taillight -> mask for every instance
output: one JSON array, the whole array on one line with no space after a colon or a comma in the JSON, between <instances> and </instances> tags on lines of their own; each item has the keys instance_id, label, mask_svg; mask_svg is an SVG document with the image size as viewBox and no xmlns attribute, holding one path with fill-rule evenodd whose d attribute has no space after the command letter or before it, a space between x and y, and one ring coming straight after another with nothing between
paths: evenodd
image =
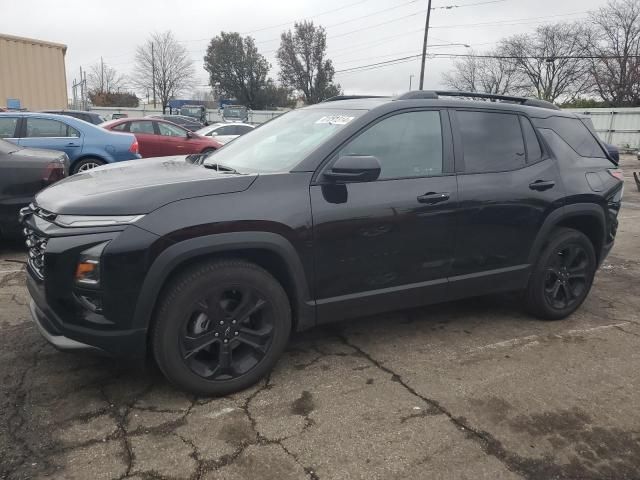
<instances>
[{"instance_id":1,"label":"taillight","mask_svg":"<svg viewBox=\"0 0 640 480\"><path fill-rule=\"evenodd\" d=\"M58 181L63 179L65 176L65 171L64 164L59 162L51 162L46 166L45 171L43 177L43 181L44 185L50 185Z\"/></svg>"},{"instance_id":2,"label":"taillight","mask_svg":"<svg viewBox=\"0 0 640 480\"><path fill-rule=\"evenodd\" d=\"M619 180L624 181L624 175L622 170L620 169L608 169L608 172L614 177Z\"/></svg>"},{"instance_id":3,"label":"taillight","mask_svg":"<svg viewBox=\"0 0 640 480\"><path fill-rule=\"evenodd\" d=\"M134 138L134 140L129 149L130 152L134 154L138 154L139 152L139 147L137 139Z\"/></svg>"}]
</instances>

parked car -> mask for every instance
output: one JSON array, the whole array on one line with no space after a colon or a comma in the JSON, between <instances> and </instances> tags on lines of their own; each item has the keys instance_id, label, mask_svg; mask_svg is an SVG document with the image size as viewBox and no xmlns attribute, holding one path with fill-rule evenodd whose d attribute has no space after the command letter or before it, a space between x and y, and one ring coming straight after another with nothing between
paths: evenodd
<instances>
[{"instance_id":1,"label":"parked car","mask_svg":"<svg viewBox=\"0 0 640 480\"><path fill-rule=\"evenodd\" d=\"M166 120L170 122L181 126L186 129L194 132L206 126L193 118L185 116L179 115L150 115L146 118L153 118Z\"/></svg>"},{"instance_id":2,"label":"parked car","mask_svg":"<svg viewBox=\"0 0 640 480\"><path fill-rule=\"evenodd\" d=\"M215 139L192 132L180 126L164 120L148 118L128 118L105 122L101 126L107 130L131 133L135 135L138 142L140 154L143 158L198 153L207 153L212 152L221 147L222 143Z\"/></svg>"},{"instance_id":3,"label":"parked car","mask_svg":"<svg viewBox=\"0 0 640 480\"><path fill-rule=\"evenodd\" d=\"M114 113L111 115L111 119L114 120L124 118L128 118L128 114L124 113Z\"/></svg>"},{"instance_id":4,"label":"parked car","mask_svg":"<svg viewBox=\"0 0 640 480\"><path fill-rule=\"evenodd\" d=\"M33 207L21 212L31 243L51 241L46 248L31 248L28 278L32 314L43 336L62 349L96 349L117 356L144 358L148 348L167 378L183 389L202 394L223 395L250 386L270 371L284 350L291 332L351 317L499 292L521 292L524 309L543 320L565 319L585 301L597 269L614 245L623 188L622 173L608 157L603 145L576 116L540 100L454 92L413 91L395 98L375 98L325 102L286 113L198 161L155 159L110 166L59 183L38 194ZM448 99L464 95L468 100Z\"/></svg>"},{"instance_id":5,"label":"parked car","mask_svg":"<svg viewBox=\"0 0 640 480\"><path fill-rule=\"evenodd\" d=\"M62 115L70 116L87 122L96 125L102 123L106 120L97 113L88 111L70 110L46 110L42 113L48 113Z\"/></svg>"},{"instance_id":6,"label":"parked car","mask_svg":"<svg viewBox=\"0 0 640 480\"><path fill-rule=\"evenodd\" d=\"M138 144L135 136L125 133L110 132L96 126L69 116L43 113L15 112L11 113L0 113L0 137L24 147L58 150L65 152L69 158L71 173L88 170L104 164L126 160L141 158L138 152Z\"/></svg>"},{"instance_id":7,"label":"parked car","mask_svg":"<svg viewBox=\"0 0 640 480\"><path fill-rule=\"evenodd\" d=\"M234 139L254 129L255 126L243 123L216 123L195 131L198 135L210 137L214 137L216 141L220 142L221 144L225 144Z\"/></svg>"},{"instance_id":8,"label":"parked car","mask_svg":"<svg viewBox=\"0 0 640 480\"><path fill-rule=\"evenodd\" d=\"M0 238L19 238L21 229L18 219L20 209L30 204L38 191L67 176L69 169L69 163L67 155L61 151L23 148L0 138Z\"/></svg>"}]
</instances>

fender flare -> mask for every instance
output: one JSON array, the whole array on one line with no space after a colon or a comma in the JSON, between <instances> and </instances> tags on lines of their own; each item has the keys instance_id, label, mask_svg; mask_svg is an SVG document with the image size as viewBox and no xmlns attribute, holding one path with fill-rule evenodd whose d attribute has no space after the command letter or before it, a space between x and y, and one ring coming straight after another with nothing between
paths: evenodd
<instances>
[{"instance_id":1,"label":"fender flare","mask_svg":"<svg viewBox=\"0 0 640 480\"><path fill-rule=\"evenodd\" d=\"M276 254L284 261L289 275L293 282L295 298L290 299L297 309L297 331L313 327L316 323L315 310L315 302L311 301L304 268L296 250L290 242L282 236L271 232L230 232L203 236L178 242L165 249L153 262L146 275L136 305L134 319L134 328L149 328L158 295L171 274L185 262L196 257L221 252L230 252L247 249L261 249L268 250Z\"/></svg>"},{"instance_id":2,"label":"fender flare","mask_svg":"<svg viewBox=\"0 0 640 480\"><path fill-rule=\"evenodd\" d=\"M602 241L603 245L606 238L606 223L605 214L601 206L591 203L577 203L563 206L553 211L547 216L537 234L531 249L528 260L528 264L534 264L551 232L555 227L563 221L573 217L582 216L587 216L595 218L601 226L602 230ZM596 252L599 259L602 252Z\"/></svg>"}]
</instances>

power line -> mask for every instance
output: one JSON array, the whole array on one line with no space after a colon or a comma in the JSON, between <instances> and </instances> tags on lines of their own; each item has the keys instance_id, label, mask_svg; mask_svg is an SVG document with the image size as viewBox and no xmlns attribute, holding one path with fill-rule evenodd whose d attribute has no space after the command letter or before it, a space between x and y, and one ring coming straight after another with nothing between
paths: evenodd
<instances>
[{"instance_id":1,"label":"power line","mask_svg":"<svg viewBox=\"0 0 640 480\"><path fill-rule=\"evenodd\" d=\"M410 51L398 52L388 54L384 55L380 55L372 57L360 58L357 60L362 61L371 60L389 57L397 55L405 55L409 53L413 53L414 51L412 48ZM461 46L470 47L470 45L460 44L430 44L429 49L437 47L448 47L457 45Z\"/></svg>"},{"instance_id":2,"label":"power line","mask_svg":"<svg viewBox=\"0 0 640 480\"><path fill-rule=\"evenodd\" d=\"M312 19L316 17L321 16L338 11L342 10L364 3L370 0L362 0L345 6L319 13L305 18ZM296 19L284 23L261 28L245 32L241 32L242 35L253 33L280 27L290 25L300 20L301 19Z\"/></svg>"},{"instance_id":3,"label":"power line","mask_svg":"<svg viewBox=\"0 0 640 480\"><path fill-rule=\"evenodd\" d=\"M556 60L575 59L584 59L603 60L623 58L640 58L640 55L629 55L625 56L621 55L561 55L549 57L547 56L526 56L504 55L496 55L441 53L433 53L428 56L438 58L488 58L486 59L518 60L531 59L552 62ZM365 71L384 67L406 62L421 57L421 53L418 54L391 59L381 62L347 68L340 70L336 70L335 73L348 73L360 71Z\"/></svg>"},{"instance_id":4,"label":"power line","mask_svg":"<svg viewBox=\"0 0 640 480\"><path fill-rule=\"evenodd\" d=\"M475 6L490 4L499 3L504 2L509 0L491 0L489 1L480 2L476 3L466 4L456 5L458 4L436 7L432 7L432 10L449 10L459 8Z\"/></svg>"},{"instance_id":5,"label":"power line","mask_svg":"<svg viewBox=\"0 0 640 480\"><path fill-rule=\"evenodd\" d=\"M463 27L468 28L472 27L497 26L501 26L509 24L515 25L527 23L531 23L530 20L537 20L561 17L568 16L578 15L588 13L588 11L582 11L578 12L573 12L569 13L545 16L521 18L522 19L514 19L499 21L487 22L468 24L458 24L434 26L429 28L436 28L440 29L451 28ZM523 23L512 23L515 22L522 22Z\"/></svg>"}]
</instances>

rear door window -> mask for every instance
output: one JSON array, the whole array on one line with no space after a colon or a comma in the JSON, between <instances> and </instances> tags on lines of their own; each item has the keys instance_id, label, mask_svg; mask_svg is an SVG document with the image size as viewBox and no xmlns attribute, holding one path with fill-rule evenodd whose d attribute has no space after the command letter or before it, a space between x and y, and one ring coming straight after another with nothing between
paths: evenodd
<instances>
[{"instance_id":1,"label":"rear door window","mask_svg":"<svg viewBox=\"0 0 640 480\"><path fill-rule=\"evenodd\" d=\"M478 111L455 111L462 142L465 173L478 173L508 171L524 167L526 154L523 137L518 115L505 113Z\"/></svg>"},{"instance_id":2,"label":"rear door window","mask_svg":"<svg viewBox=\"0 0 640 480\"><path fill-rule=\"evenodd\" d=\"M0 138L16 138L16 129L18 121L18 117L12 117L0 116Z\"/></svg>"},{"instance_id":3,"label":"rear door window","mask_svg":"<svg viewBox=\"0 0 640 480\"><path fill-rule=\"evenodd\" d=\"M74 128L60 121L51 119L37 118L32 118L28 117L26 120L26 138L59 138L72 137L76 138L80 136L79 132Z\"/></svg>"},{"instance_id":4,"label":"rear door window","mask_svg":"<svg viewBox=\"0 0 640 480\"><path fill-rule=\"evenodd\" d=\"M153 124L153 122L149 121L135 121L130 123L130 127L129 129L130 133L148 134L152 135L155 134Z\"/></svg>"}]
</instances>

